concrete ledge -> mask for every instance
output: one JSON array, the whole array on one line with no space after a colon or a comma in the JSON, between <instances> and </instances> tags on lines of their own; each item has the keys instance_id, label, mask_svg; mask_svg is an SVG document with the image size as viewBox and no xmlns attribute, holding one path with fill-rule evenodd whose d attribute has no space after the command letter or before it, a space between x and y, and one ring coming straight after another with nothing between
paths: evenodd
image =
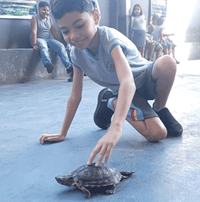
<instances>
[{"instance_id":1,"label":"concrete ledge","mask_svg":"<svg viewBox=\"0 0 200 202\"><path fill-rule=\"evenodd\" d=\"M49 79L63 79L67 77L68 76L66 70L61 61L58 55L56 54L52 51L50 51L50 55L53 63L55 67L52 74L48 74L42 63L41 58L39 51L35 51L32 49L0 49L0 85L5 85L21 83L31 81Z\"/></svg>"},{"instance_id":2,"label":"concrete ledge","mask_svg":"<svg viewBox=\"0 0 200 202\"><path fill-rule=\"evenodd\" d=\"M191 60L199 60L200 58L200 53L199 55L200 49L200 42L195 42L197 43L192 43L191 45L189 57L188 59Z\"/></svg>"}]
</instances>

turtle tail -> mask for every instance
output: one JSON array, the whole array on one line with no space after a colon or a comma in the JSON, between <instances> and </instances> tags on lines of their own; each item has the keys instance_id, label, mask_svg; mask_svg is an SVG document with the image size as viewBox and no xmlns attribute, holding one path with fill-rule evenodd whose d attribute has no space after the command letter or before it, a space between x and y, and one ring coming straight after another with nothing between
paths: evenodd
<instances>
[{"instance_id":1,"label":"turtle tail","mask_svg":"<svg viewBox=\"0 0 200 202\"><path fill-rule=\"evenodd\" d=\"M127 178L131 176L134 172L131 172L123 171L121 172L120 172L122 176L121 180L127 179Z\"/></svg>"}]
</instances>

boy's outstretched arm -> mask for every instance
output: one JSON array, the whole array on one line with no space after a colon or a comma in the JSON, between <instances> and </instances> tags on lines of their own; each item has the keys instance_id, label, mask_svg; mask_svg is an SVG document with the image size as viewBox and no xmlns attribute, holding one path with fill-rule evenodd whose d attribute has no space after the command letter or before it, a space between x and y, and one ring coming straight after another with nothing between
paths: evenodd
<instances>
[{"instance_id":1,"label":"boy's outstretched arm","mask_svg":"<svg viewBox=\"0 0 200 202\"><path fill-rule=\"evenodd\" d=\"M133 76L131 70L131 69L125 56L120 46L117 46L112 49L111 55L115 64L115 66L120 84L118 95L118 99L113 118L111 125L108 131L98 142L92 152L88 163L89 166L93 161L98 153L99 153L98 162L97 160L96 166L100 165L103 158L105 155L105 160L106 164L108 162L113 148L118 141L121 136L122 132L122 127L126 118L129 109L136 89Z\"/></svg>"},{"instance_id":2,"label":"boy's outstretched arm","mask_svg":"<svg viewBox=\"0 0 200 202\"><path fill-rule=\"evenodd\" d=\"M72 121L74 117L78 107L81 100L82 93L83 79L83 72L77 68L75 66L74 69L74 74L73 81L72 90L67 103L67 107L65 116L62 128L60 132L56 134L43 134L40 138L39 140L41 144L43 144L45 140L50 141L63 141L66 137L68 130Z\"/></svg>"}]
</instances>

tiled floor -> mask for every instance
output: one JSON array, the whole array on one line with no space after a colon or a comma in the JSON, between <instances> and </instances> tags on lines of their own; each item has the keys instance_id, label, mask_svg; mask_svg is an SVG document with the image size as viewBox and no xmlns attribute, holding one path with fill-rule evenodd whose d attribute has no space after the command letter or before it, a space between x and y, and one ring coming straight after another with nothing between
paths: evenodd
<instances>
[{"instance_id":1,"label":"tiled floor","mask_svg":"<svg viewBox=\"0 0 200 202\"><path fill-rule=\"evenodd\" d=\"M16 85L4 86L0 87L0 194L1 202L41 202L78 201L85 200L82 192L74 188L69 188L57 184L54 177L60 174L67 174L82 165L86 163L93 148L97 142L106 132L101 130L96 127L93 121L93 113L95 109L98 93L102 88L95 84L86 77L84 83L83 99L70 129L66 140L59 143L40 145L39 140L40 135L44 133L55 133L60 131L65 113L67 99L70 93L72 84L64 80L55 80L35 82ZM183 126L184 130L182 137L174 138L168 138L158 143L149 143L130 126L126 122L123 128L123 134L113 151L109 164L121 170L129 170L135 172L133 176L117 185L117 191L115 195L96 194L92 196L91 201L113 201L164 202L199 202L200 194L200 99L200 61L187 61L179 64L175 83L167 105L168 107Z\"/></svg>"}]
</instances>

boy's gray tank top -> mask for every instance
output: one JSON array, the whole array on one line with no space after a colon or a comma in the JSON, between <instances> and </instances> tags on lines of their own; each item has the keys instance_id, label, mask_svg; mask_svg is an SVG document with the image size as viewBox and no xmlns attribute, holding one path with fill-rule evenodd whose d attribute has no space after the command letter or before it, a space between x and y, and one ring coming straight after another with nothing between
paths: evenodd
<instances>
[{"instance_id":1,"label":"boy's gray tank top","mask_svg":"<svg viewBox=\"0 0 200 202\"><path fill-rule=\"evenodd\" d=\"M40 38L47 39L51 38L51 34L50 30L52 25L52 21L50 16L47 17L45 21L43 21L41 17L40 17L38 13L37 15L34 16L37 18L37 38Z\"/></svg>"}]
</instances>

